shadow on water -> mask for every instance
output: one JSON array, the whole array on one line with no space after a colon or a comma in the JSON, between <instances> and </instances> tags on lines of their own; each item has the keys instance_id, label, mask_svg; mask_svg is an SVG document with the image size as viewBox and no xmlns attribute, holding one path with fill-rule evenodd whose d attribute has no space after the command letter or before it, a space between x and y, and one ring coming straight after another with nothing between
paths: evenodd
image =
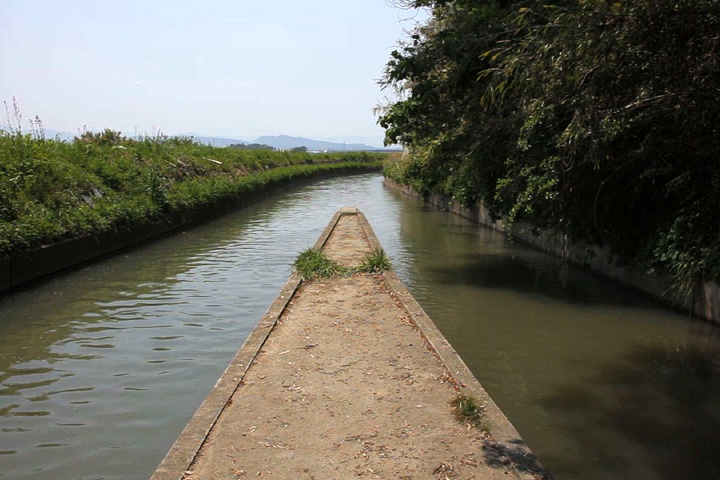
<instances>
[{"instance_id":1,"label":"shadow on water","mask_svg":"<svg viewBox=\"0 0 720 480\"><path fill-rule=\"evenodd\" d=\"M403 280L506 415L557 480L660 480L720 478L720 330L663 307L661 302L647 298L579 268L562 264L556 259L519 243L509 242L505 235L451 215L409 202L403 205L401 233L410 262ZM502 462L502 455L488 451L486 460Z\"/></svg>"},{"instance_id":2,"label":"shadow on water","mask_svg":"<svg viewBox=\"0 0 720 480\"><path fill-rule=\"evenodd\" d=\"M420 248L415 260L423 265L423 275L442 285L492 290L502 290L527 296L542 297L578 306L591 306L602 305L632 308L665 308L662 302L640 295L574 265L562 262L557 258L518 242L508 240L506 234L471 222L448 213L430 209L424 205L412 210L404 210L402 233L408 244L417 244Z\"/></svg>"},{"instance_id":3,"label":"shadow on water","mask_svg":"<svg viewBox=\"0 0 720 480\"><path fill-rule=\"evenodd\" d=\"M501 444L492 440L487 440L482 448L485 463L492 468L501 469L505 469L511 465L517 470L523 472L531 472L536 480L546 480L548 477L545 469L535 455L529 454L525 443L521 439L517 439L506 444Z\"/></svg>"},{"instance_id":4,"label":"shadow on water","mask_svg":"<svg viewBox=\"0 0 720 480\"><path fill-rule=\"evenodd\" d=\"M523 295L543 296L553 300L579 306L613 305L628 308L663 307L660 302L637 295L577 267L536 251L531 251L518 254L480 253L466 254L451 264L433 265L429 270L434 282L449 285L458 285L491 290L507 290Z\"/></svg>"},{"instance_id":5,"label":"shadow on water","mask_svg":"<svg viewBox=\"0 0 720 480\"><path fill-rule=\"evenodd\" d=\"M718 478L717 457L720 445L720 349L715 346L676 344L663 347L642 345L616 361L605 365L597 375L580 384L554 387L554 393L540 400L543 406L559 415L584 418L583 425L568 422L562 425L562 433L578 443L580 448L603 464L606 476L612 471L612 478L705 479ZM648 469L647 476L628 473L626 463L617 453L618 442L635 444L634 454ZM583 430L595 431L608 442L599 442L588 437ZM600 390L609 391L610 395L596 395Z\"/></svg>"}]
</instances>

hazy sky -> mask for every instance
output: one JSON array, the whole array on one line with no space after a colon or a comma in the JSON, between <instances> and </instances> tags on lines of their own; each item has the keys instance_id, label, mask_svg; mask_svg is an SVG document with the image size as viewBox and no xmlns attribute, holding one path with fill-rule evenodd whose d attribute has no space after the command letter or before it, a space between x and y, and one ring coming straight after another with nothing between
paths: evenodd
<instances>
[{"instance_id":1,"label":"hazy sky","mask_svg":"<svg viewBox=\"0 0 720 480\"><path fill-rule=\"evenodd\" d=\"M26 120L38 114L47 128L75 132L84 125L95 130L107 127L128 132L150 132L156 127L169 134L196 133L252 139L260 135L285 134L318 138L383 135L371 110L384 96L376 82L404 29L409 29L425 14L395 9L382 0L282 0L268 1L222 0L116 0L0 0L0 100L11 102L14 95Z\"/></svg>"}]
</instances>

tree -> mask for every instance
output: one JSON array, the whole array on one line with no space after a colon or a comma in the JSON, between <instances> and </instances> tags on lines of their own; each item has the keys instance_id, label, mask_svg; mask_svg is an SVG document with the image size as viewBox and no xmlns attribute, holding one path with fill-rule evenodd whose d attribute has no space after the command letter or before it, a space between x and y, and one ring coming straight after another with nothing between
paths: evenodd
<instances>
[{"instance_id":1,"label":"tree","mask_svg":"<svg viewBox=\"0 0 720 480\"><path fill-rule=\"evenodd\" d=\"M481 202L509 221L522 218L550 230L570 235L572 240L608 244L615 253L637 265L668 270L685 285L702 278L720 278L720 182L720 134L716 120L720 112L720 4L714 0L630 0L626 2L559 0L550 5L537 0L495 1L450 0L413 2L433 9L431 21L413 31L400 48L392 53L381 82L398 93L398 100L382 107L379 122L386 130L386 143L402 142L413 153L400 175L420 190L439 190L466 204Z\"/></svg>"}]
</instances>

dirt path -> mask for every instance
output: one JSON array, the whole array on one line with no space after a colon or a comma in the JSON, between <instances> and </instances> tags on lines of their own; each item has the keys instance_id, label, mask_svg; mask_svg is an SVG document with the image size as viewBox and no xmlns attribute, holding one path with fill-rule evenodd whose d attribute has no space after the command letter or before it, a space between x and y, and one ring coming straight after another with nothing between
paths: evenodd
<instances>
[{"instance_id":1,"label":"dirt path","mask_svg":"<svg viewBox=\"0 0 720 480\"><path fill-rule=\"evenodd\" d=\"M451 403L458 393L439 358L428 346L394 298L381 275L356 275L348 278L314 281L302 284L220 417L185 478L189 480L249 478L284 479L347 479L351 478L414 479L498 479L519 478L503 457L488 452L486 435L454 418ZM357 215L342 216L325 246L328 256L349 265L356 265L370 248Z\"/></svg>"}]
</instances>

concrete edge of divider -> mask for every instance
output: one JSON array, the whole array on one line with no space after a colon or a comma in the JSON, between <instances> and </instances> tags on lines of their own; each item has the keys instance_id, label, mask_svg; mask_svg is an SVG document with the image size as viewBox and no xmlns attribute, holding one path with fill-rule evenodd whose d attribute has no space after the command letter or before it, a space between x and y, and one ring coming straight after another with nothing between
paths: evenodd
<instances>
[{"instance_id":1,"label":"concrete edge of divider","mask_svg":"<svg viewBox=\"0 0 720 480\"><path fill-rule=\"evenodd\" d=\"M458 354L400 280L395 272L391 270L382 274L393 295L407 313L433 352L439 357L461 393L475 398L485 406L485 412L491 428L491 435L494 440L486 445L490 450L505 457L522 480L552 480L552 476L542 465L526 444L516 429L488 394ZM365 215L360 211L358 215L366 235L373 249L380 249L381 245Z\"/></svg>"},{"instance_id":2,"label":"concrete edge of divider","mask_svg":"<svg viewBox=\"0 0 720 480\"><path fill-rule=\"evenodd\" d=\"M242 383L246 374L302 282L301 276L294 272L288 280L206 398L202 403L151 477L151 480L181 480L190 468L230 399ZM321 249L327 241L341 216L345 214L355 214L358 210L346 208L339 211L334 215L327 226L314 245L313 250Z\"/></svg>"}]
</instances>

